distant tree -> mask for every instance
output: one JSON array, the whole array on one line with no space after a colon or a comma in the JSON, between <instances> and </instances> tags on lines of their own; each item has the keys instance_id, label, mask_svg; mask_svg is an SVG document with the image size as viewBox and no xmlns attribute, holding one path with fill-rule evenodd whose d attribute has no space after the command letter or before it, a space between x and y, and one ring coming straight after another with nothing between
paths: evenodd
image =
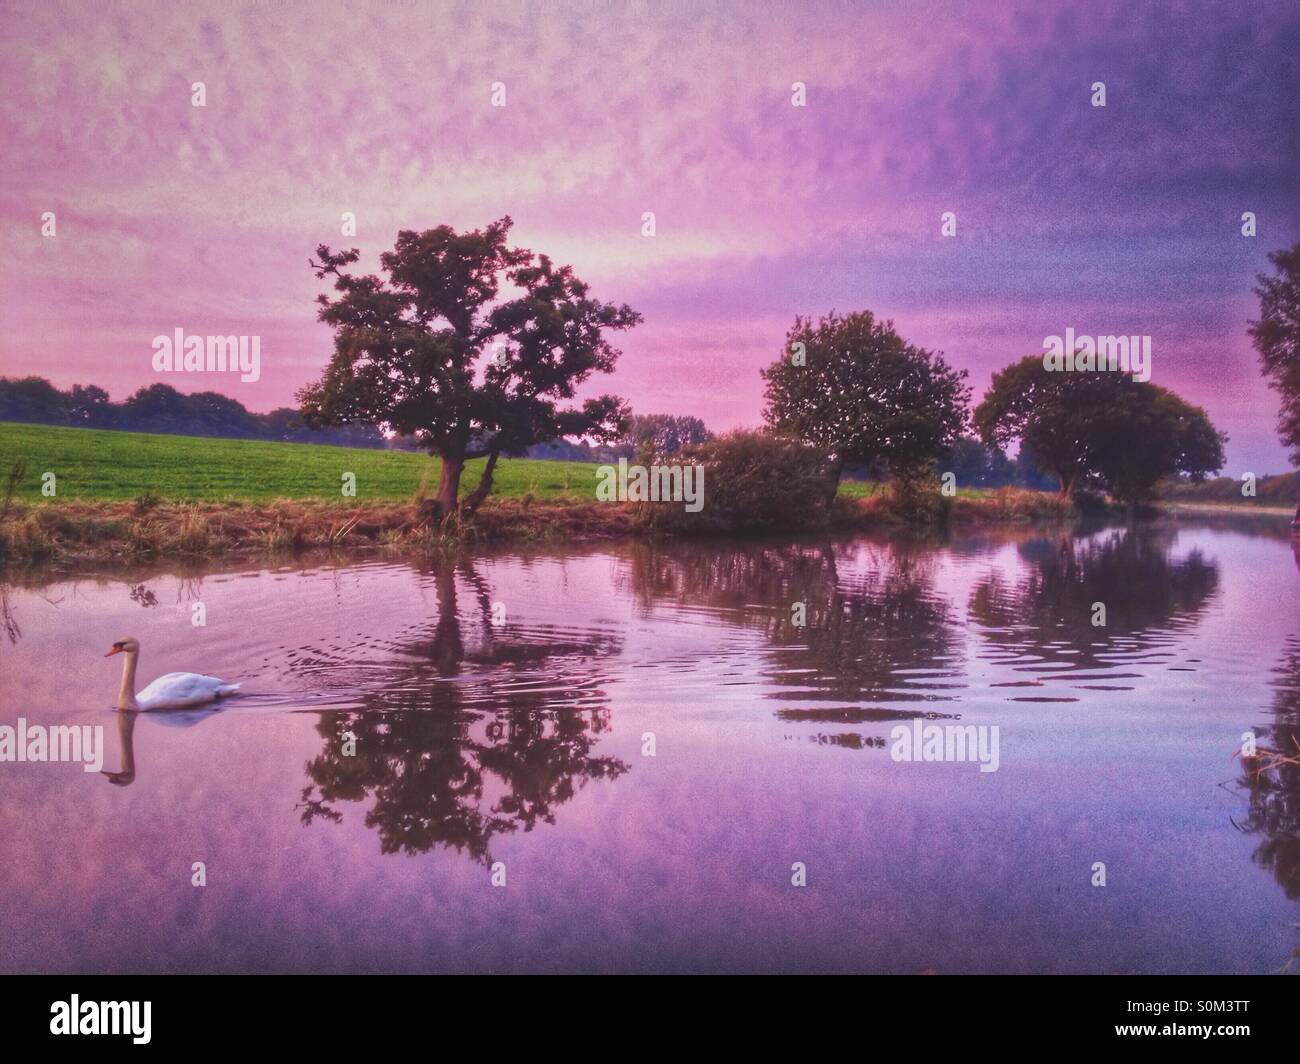
<instances>
[{"instance_id":1,"label":"distant tree","mask_svg":"<svg viewBox=\"0 0 1300 1064\"><path fill-rule=\"evenodd\" d=\"M281 407L262 415L252 415L259 422L261 435L268 438L288 442L305 442L342 446L372 448L386 448L388 444L383 435L372 425L347 425L330 428L314 429L307 425L301 411L295 408Z\"/></svg>"},{"instance_id":2,"label":"distant tree","mask_svg":"<svg viewBox=\"0 0 1300 1064\"><path fill-rule=\"evenodd\" d=\"M357 447L384 448L386 438L372 425L347 425L334 428L313 429L306 424L300 410L281 407L266 414L252 413L236 400L213 391L186 395L162 383L139 389L123 403L112 403L106 390L94 385L74 385L64 393L43 378L33 377L20 380L0 379L0 420L154 433L239 438L255 438Z\"/></svg>"},{"instance_id":3,"label":"distant tree","mask_svg":"<svg viewBox=\"0 0 1300 1064\"><path fill-rule=\"evenodd\" d=\"M1056 490L1059 486L1055 477L1042 471L1042 464L1035 456L1031 445L1022 441L1014 459L1015 483L1032 490L1043 491Z\"/></svg>"},{"instance_id":4,"label":"distant tree","mask_svg":"<svg viewBox=\"0 0 1300 1064\"><path fill-rule=\"evenodd\" d=\"M1277 276L1258 275L1259 286L1254 290L1260 301L1260 319L1251 322L1248 330L1259 356L1263 373L1273 388L1279 392L1282 402L1278 420L1278 430L1281 441L1291 449L1290 456L1293 465L1300 465L1300 242L1288 249L1272 252L1269 257L1277 272Z\"/></svg>"},{"instance_id":5,"label":"distant tree","mask_svg":"<svg viewBox=\"0 0 1300 1064\"><path fill-rule=\"evenodd\" d=\"M112 419L112 410L107 391L95 385L74 385L66 394L66 406L69 422L75 425L98 428L110 426Z\"/></svg>"},{"instance_id":6,"label":"distant tree","mask_svg":"<svg viewBox=\"0 0 1300 1064\"><path fill-rule=\"evenodd\" d=\"M261 427L256 417L248 412L238 401L214 392L201 392L186 396L167 384L158 383L139 389L123 402L115 418L116 427L134 431L242 438L252 438L261 434Z\"/></svg>"},{"instance_id":7,"label":"distant tree","mask_svg":"<svg viewBox=\"0 0 1300 1064\"><path fill-rule=\"evenodd\" d=\"M295 408L284 407L273 410L262 416L264 434L272 439L286 441L294 440L300 433L305 434L309 432L300 411Z\"/></svg>"},{"instance_id":8,"label":"distant tree","mask_svg":"<svg viewBox=\"0 0 1300 1064\"><path fill-rule=\"evenodd\" d=\"M466 460L487 457L479 488L464 503L470 513L489 492L498 455L519 453L533 443L570 435L612 440L623 429L627 411L621 400L609 395L561 408L593 372L611 372L619 353L606 338L605 331L627 329L642 320L630 307L597 302L568 266L556 267L548 257L506 245L512 219L506 216L481 230L459 233L447 225L421 232L401 230L394 249L380 256L387 281L374 275L354 276L344 269L358 260L359 250L334 252L322 244L312 265L318 278L333 276L337 298L319 296L320 318L335 331L335 352L320 380L298 393L309 424L370 423L418 438L428 451L442 458L434 515L444 520L458 509L459 482ZM497 301L502 279L514 286L516 297Z\"/></svg>"},{"instance_id":9,"label":"distant tree","mask_svg":"<svg viewBox=\"0 0 1300 1064\"><path fill-rule=\"evenodd\" d=\"M401 435L395 434L386 437L386 445L389 449L407 452L422 452L426 450L419 439L411 435Z\"/></svg>"},{"instance_id":10,"label":"distant tree","mask_svg":"<svg viewBox=\"0 0 1300 1064\"><path fill-rule=\"evenodd\" d=\"M940 472L953 472L958 486L967 487L999 487L1014 483L1017 477L1015 465L999 447L987 445L977 439L962 435L939 461Z\"/></svg>"},{"instance_id":11,"label":"distant tree","mask_svg":"<svg viewBox=\"0 0 1300 1064\"><path fill-rule=\"evenodd\" d=\"M189 418L189 409L185 396L169 385L159 383L138 389L121 404L118 421L121 428L134 431L183 433L192 432L196 426Z\"/></svg>"},{"instance_id":12,"label":"distant tree","mask_svg":"<svg viewBox=\"0 0 1300 1064\"><path fill-rule=\"evenodd\" d=\"M662 414L632 415L627 432L622 436L622 444L628 456L643 448L648 448L657 454L666 455L674 453L684 446L706 442L713 438L703 421L697 417Z\"/></svg>"},{"instance_id":13,"label":"distant tree","mask_svg":"<svg viewBox=\"0 0 1300 1064\"><path fill-rule=\"evenodd\" d=\"M762 372L766 382L766 421L776 433L819 446L832 457L830 485L832 496L846 464L899 474L926 466L952 448L964 425L970 394L963 371L953 370L941 356L905 342L888 322L878 322L868 310L843 317L833 312L816 323L799 316L788 334L782 357ZM803 355L799 360L791 356L796 349Z\"/></svg>"},{"instance_id":14,"label":"distant tree","mask_svg":"<svg viewBox=\"0 0 1300 1064\"><path fill-rule=\"evenodd\" d=\"M529 458L556 461L591 462L595 460L591 446L584 441L554 440L529 446L524 454Z\"/></svg>"},{"instance_id":15,"label":"distant tree","mask_svg":"<svg viewBox=\"0 0 1300 1064\"><path fill-rule=\"evenodd\" d=\"M44 378L33 376L19 379L0 378L0 420L55 425L67 424L69 418L67 397Z\"/></svg>"},{"instance_id":16,"label":"distant tree","mask_svg":"<svg viewBox=\"0 0 1300 1064\"><path fill-rule=\"evenodd\" d=\"M235 438L253 438L262 434L265 426L238 401L216 392L204 391L186 396L185 406L200 435L223 436Z\"/></svg>"},{"instance_id":17,"label":"distant tree","mask_svg":"<svg viewBox=\"0 0 1300 1064\"><path fill-rule=\"evenodd\" d=\"M1041 470L1056 477L1061 496L1069 497L1080 483L1088 479L1124 501L1135 502L1149 495L1159 478L1178 473L1198 478L1222 466L1224 436L1216 431L1203 411L1164 389L1116 372L1056 372L1045 369L1040 356L1031 355L994 374L990 388L974 413L974 424L985 443L1004 447L1017 441Z\"/></svg>"}]
</instances>

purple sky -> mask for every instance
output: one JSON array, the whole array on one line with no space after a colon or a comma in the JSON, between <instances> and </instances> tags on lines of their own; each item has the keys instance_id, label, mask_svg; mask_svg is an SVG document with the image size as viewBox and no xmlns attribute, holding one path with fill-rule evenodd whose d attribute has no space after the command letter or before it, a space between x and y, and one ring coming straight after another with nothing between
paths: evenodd
<instances>
[{"instance_id":1,"label":"purple sky","mask_svg":"<svg viewBox=\"0 0 1300 1064\"><path fill-rule=\"evenodd\" d=\"M794 315L870 309L969 371L978 397L996 368L1035 352L1049 334L1151 334L1154 380L1203 405L1230 436L1228 473L1280 471L1286 462L1273 430L1277 402L1261 381L1245 329L1257 306L1250 289L1268 251L1300 240L1300 7L1290 2L1212 4L1031 2L803 4L455 4L375 0L56 3L0 1L0 206L7 319L0 337L0 373L105 385L116 399L158 378L150 367L152 337L172 331L262 336L262 379L254 384L202 375L168 377L182 391L221 389L257 411L287 403L329 358L331 334L314 319L318 283L305 261L318 243L359 247L370 270L401 228L476 227L509 212L516 242L572 264L600 298L633 304L647 320L623 339L619 372L596 387L624 394L638 411L700 414L715 430L760 422L760 367L776 358ZM940 236L941 212L957 213L957 237ZM1240 235L1242 212L1257 213L1258 237ZM1090 106L1092 82L1106 82L1107 107ZM40 235L42 212L57 213L57 237ZM807 107L791 106L792 82L807 83ZM356 212L357 237L340 235L342 212ZM206 83L207 107L191 106L193 81ZM491 107L492 82L505 83L507 107ZM657 236L641 236L642 212L656 213Z\"/></svg>"}]
</instances>

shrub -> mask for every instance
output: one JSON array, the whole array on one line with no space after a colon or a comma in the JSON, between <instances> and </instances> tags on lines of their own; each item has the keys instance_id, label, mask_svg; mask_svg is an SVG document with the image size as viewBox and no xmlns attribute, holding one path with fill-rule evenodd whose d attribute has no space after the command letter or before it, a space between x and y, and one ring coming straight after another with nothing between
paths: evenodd
<instances>
[{"instance_id":1,"label":"shrub","mask_svg":"<svg viewBox=\"0 0 1300 1064\"><path fill-rule=\"evenodd\" d=\"M702 508L696 513L687 512L683 502L638 502L637 523L659 531L703 533L759 533L820 528L828 523L832 493L831 464L825 453L801 442L752 431L740 430L706 442L686 446L670 455L638 454L641 464L697 466L703 469Z\"/></svg>"},{"instance_id":2,"label":"shrub","mask_svg":"<svg viewBox=\"0 0 1300 1064\"><path fill-rule=\"evenodd\" d=\"M888 512L905 523L916 525L941 526L948 522L952 507L952 499L942 493L942 483L933 466L918 466L895 472L890 482L890 490L886 507Z\"/></svg>"}]
</instances>

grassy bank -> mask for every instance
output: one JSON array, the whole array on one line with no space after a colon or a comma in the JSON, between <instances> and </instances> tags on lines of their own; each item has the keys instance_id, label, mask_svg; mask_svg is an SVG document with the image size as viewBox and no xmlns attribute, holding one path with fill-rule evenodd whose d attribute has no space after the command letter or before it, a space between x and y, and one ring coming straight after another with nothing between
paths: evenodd
<instances>
[{"instance_id":1,"label":"grassy bank","mask_svg":"<svg viewBox=\"0 0 1300 1064\"><path fill-rule=\"evenodd\" d=\"M404 452L144 434L0 423L0 478L21 467L11 498L0 502L0 557L12 561L114 561L166 556L208 556L322 549L429 549L448 544L503 542L567 543L633 535L638 530L636 505L595 502L595 464L506 459L499 464L492 496L470 526L446 530L431 526L420 501L437 478L437 460ZM963 491L950 501L947 518L957 524L1070 519L1072 510L1053 495L1014 489ZM834 526L846 530L905 524L888 489L846 481L835 509ZM340 494L343 472L356 476L356 498ZM481 461L469 465L463 485L467 491L477 483ZM55 474L56 495L40 494L44 472Z\"/></svg>"}]
</instances>

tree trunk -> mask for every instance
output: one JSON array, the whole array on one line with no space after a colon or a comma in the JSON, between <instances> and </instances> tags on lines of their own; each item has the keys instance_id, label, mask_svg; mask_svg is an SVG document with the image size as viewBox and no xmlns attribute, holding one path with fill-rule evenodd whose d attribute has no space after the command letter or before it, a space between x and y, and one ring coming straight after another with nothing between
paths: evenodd
<instances>
[{"instance_id":1,"label":"tree trunk","mask_svg":"<svg viewBox=\"0 0 1300 1064\"><path fill-rule=\"evenodd\" d=\"M499 456L499 449L494 447L489 454L478 486L465 500L463 510L468 516L474 514L482 503L488 496L492 487L494 470Z\"/></svg>"},{"instance_id":2,"label":"tree trunk","mask_svg":"<svg viewBox=\"0 0 1300 1064\"><path fill-rule=\"evenodd\" d=\"M441 459L440 473L437 494L431 506L431 517L440 523L445 523L456 511L460 477L463 470L464 460L460 457L450 457L443 455Z\"/></svg>"},{"instance_id":3,"label":"tree trunk","mask_svg":"<svg viewBox=\"0 0 1300 1064\"><path fill-rule=\"evenodd\" d=\"M438 619L431 645L431 657L439 676L448 677L456 675L464 658L464 647L460 628L454 563L442 558L437 564L434 573L437 591Z\"/></svg>"},{"instance_id":4,"label":"tree trunk","mask_svg":"<svg viewBox=\"0 0 1300 1064\"><path fill-rule=\"evenodd\" d=\"M844 459L836 456L832 461L828 477L828 485L827 506L830 507L834 504L845 463Z\"/></svg>"},{"instance_id":5,"label":"tree trunk","mask_svg":"<svg viewBox=\"0 0 1300 1064\"><path fill-rule=\"evenodd\" d=\"M1067 475L1063 474L1058 474L1058 480L1060 484L1059 496L1063 499L1067 499L1071 498L1075 478L1074 474Z\"/></svg>"}]
</instances>

